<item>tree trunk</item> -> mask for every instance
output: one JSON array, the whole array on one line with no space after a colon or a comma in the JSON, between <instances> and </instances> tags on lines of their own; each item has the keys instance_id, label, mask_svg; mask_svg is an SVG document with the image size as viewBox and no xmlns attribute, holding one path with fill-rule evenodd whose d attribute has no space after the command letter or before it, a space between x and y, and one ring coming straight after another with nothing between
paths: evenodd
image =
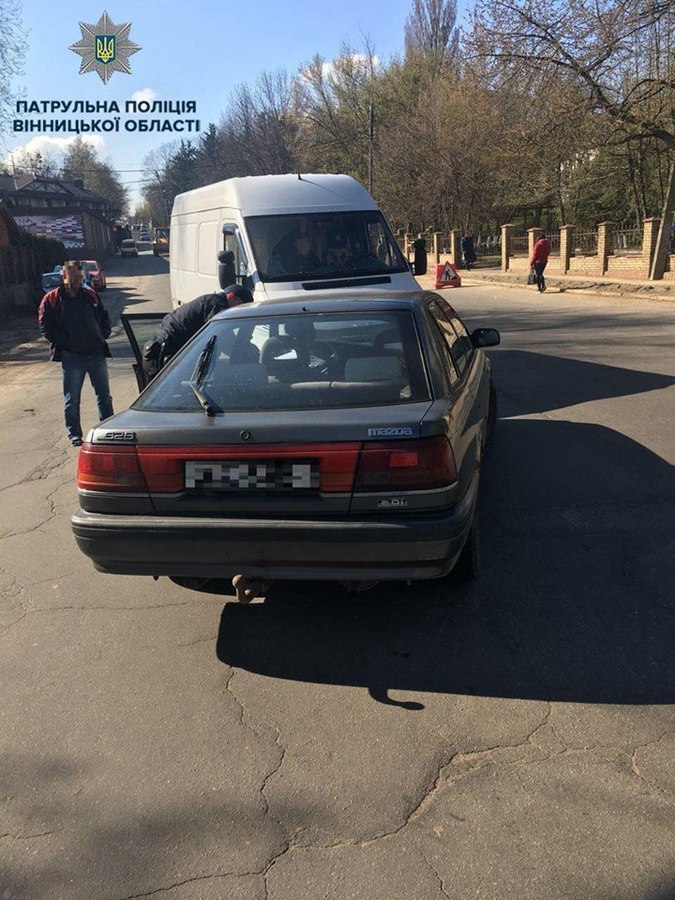
<instances>
[{"instance_id":1,"label":"tree trunk","mask_svg":"<svg viewBox=\"0 0 675 900\"><path fill-rule=\"evenodd\" d=\"M671 164L669 178L669 182L662 212L660 226L654 256L650 273L650 280L658 280L662 278L665 270L666 258L669 252L671 232L671 226L675 204L675 159Z\"/></svg>"}]
</instances>

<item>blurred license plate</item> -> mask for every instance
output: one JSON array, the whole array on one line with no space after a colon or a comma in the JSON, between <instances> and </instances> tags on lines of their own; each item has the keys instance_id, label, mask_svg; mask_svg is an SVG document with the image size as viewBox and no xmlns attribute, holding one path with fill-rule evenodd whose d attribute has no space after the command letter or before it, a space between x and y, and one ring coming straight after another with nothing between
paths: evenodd
<instances>
[{"instance_id":1,"label":"blurred license plate","mask_svg":"<svg viewBox=\"0 0 675 900\"><path fill-rule=\"evenodd\" d=\"M241 461L234 460L221 462L213 461L185 461L185 488L197 491L243 492L309 490L319 488L319 464L315 461L277 460L253 461L249 460Z\"/></svg>"}]
</instances>

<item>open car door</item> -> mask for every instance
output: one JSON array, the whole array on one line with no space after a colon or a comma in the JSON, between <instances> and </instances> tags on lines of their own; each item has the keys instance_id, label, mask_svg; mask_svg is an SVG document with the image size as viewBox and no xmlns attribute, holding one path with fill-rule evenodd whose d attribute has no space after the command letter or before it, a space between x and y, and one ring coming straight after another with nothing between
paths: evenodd
<instances>
[{"instance_id":1,"label":"open car door","mask_svg":"<svg viewBox=\"0 0 675 900\"><path fill-rule=\"evenodd\" d=\"M140 392L145 388L151 379L146 376L143 369L143 349L146 343L153 338L159 330L159 324L167 313L160 312L156 313L122 313L120 317L132 349L135 359L133 368Z\"/></svg>"}]
</instances>

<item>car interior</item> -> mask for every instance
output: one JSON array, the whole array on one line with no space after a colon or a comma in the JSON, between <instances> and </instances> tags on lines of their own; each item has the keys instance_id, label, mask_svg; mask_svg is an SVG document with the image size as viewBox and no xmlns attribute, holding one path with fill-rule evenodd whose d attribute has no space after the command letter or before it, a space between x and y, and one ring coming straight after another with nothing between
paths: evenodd
<instances>
[{"instance_id":1,"label":"car interior","mask_svg":"<svg viewBox=\"0 0 675 900\"><path fill-rule=\"evenodd\" d=\"M413 336L406 353L400 327L390 320L343 324L339 322L321 323L318 329L310 319L296 316L292 319L277 323L249 321L225 331L219 339L217 352L210 363L201 383L210 400L223 409L328 408L404 402L429 398L417 343ZM187 387L186 404L193 408L194 398L185 377L189 369L181 366L181 386ZM160 408L172 408L168 397L162 397ZM155 406L150 396L148 406Z\"/></svg>"}]
</instances>

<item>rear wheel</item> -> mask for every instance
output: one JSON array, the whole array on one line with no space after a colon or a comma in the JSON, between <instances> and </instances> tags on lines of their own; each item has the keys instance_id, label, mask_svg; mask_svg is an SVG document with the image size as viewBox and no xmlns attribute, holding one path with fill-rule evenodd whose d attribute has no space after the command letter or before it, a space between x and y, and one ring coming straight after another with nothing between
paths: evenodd
<instances>
[{"instance_id":1,"label":"rear wheel","mask_svg":"<svg viewBox=\"0 0 675 900\"><path fill-rule=\"evenodd\" d=\"M477 500L472 521L468 536L457 563L453 570L453 574L459 581L469 581L477 578L480 573L480 537L479 514L479 506Z\"/></svg>"}]
</instances>

